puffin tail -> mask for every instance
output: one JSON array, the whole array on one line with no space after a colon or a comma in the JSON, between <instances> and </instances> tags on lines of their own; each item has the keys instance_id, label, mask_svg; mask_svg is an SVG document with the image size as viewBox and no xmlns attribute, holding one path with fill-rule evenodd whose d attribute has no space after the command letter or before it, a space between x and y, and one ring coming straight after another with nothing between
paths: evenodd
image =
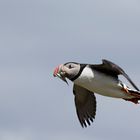
<instances>
[{"instance_id":1,"label":"puffin tail","mask_svg":"<svg viewBox=\"0 0 140 140\"><path fill-rule=\"evenodd\" d=\"M140 96L140 91L129 89L128 90L129 94L135 97L131 99L125 99L126 101L130 101L136 104L139 104Z\"/></svg>"}]
</instances>

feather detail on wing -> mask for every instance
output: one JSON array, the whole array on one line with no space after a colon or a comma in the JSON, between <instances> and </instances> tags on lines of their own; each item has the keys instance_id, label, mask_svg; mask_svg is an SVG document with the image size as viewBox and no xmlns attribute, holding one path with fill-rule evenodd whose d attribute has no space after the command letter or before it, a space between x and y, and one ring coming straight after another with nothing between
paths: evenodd
<instances>
[{"instance_id":1,"label":"feather detail on wing","mask_svg":"<svg viewBox=\"0 0 140 140\"><path fill-rule=\"evenodd\" d=\"M92 65L91 64L91 68L95 69L99 71L109 75L113 77L118 77L118 75L123 75L131 84L135 89L139 91L139 89L130 78L125 72L122 68L110 61L103 59L102 61L103 63L102 64Z\"/></svg>"},{"instance_id":2,"label":"feather detail on wing","mask_svg":"<svg viewBox=\"0 0 140 140\"><path fill-rule=\"evenodd\" d=\"M89 126L91 123L95 119L96 111L96 99L94 93L89 91L88 90L84 88L74 84L73 91L73 92L75 96L75 105L78 118L82 127L87 127L87 123Z\"/></svg>"}]
</instances>

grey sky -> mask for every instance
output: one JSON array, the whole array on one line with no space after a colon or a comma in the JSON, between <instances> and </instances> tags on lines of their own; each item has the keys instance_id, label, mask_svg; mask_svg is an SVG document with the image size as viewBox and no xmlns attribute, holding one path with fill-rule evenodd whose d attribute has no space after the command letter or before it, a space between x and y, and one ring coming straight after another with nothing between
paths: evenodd
<instances>
[{"instance_id":1,"label":"grey sky","mask_svg":"<svg viewBox=\"0 0 140 140\"><path fill-rule=\"evenodd\" d=\"M136 0L117 0L115 1L107 0L41 0L0 0L0 65L1 63L0 75L0 140L69 140L73 139L88 140L94 139L99 140L126 140L138 139L140 136L139 132L140 128L139 120L140 116L140 106L120 100L103 97L97 95L97 113L95 123L86 129L81 128L76 115L72 92L72 84L68 86L52 76L53 70L58 64L69 61L73 61L87 63L101 63L102 58L108 59L122 66L138 86L140 85L140 77L139 73L140 67L139 63L140 57L140 1Z\"/></svg>"}]
</instances>

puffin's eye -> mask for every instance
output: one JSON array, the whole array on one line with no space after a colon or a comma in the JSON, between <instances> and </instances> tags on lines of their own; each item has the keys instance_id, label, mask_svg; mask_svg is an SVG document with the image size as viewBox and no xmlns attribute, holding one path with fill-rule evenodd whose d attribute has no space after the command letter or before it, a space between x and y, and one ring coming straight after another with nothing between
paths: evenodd
<instances>
[{"instance_id":1,"label":"puffin's eye","mask_svg":"<svg viewBox=\"0 0 140 140\"><path fill-rule=\"evenodd\" d=\"M72 65L69 65L69 69L73 68L72 67Z\"/></svg>"}]
</instances>

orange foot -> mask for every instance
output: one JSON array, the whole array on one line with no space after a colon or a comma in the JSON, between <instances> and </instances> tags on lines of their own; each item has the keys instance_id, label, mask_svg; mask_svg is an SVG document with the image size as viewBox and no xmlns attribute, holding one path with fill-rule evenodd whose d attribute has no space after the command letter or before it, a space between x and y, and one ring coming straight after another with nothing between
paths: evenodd
<instances>
[{"instance_id":1,"label":"orange foot","mask_svg":"<svg viewBox=\"0 0 140 140\"><path fill-rule=\"evenodd\" d=\"M126 93L129 93L128 89L126 85L123 85L122 90L123 91Z\"/></svg>"},{"instance_id":2,"label":"orange foot","mask_svg":"<svg viewBox=\"0 0 140 140\"><path fill-rule=\"evenodd\" d=\"M129 93L128 89L126 88L122 88L122 91L126 92L124 93Z\"/></svg>"}]
</instances>

